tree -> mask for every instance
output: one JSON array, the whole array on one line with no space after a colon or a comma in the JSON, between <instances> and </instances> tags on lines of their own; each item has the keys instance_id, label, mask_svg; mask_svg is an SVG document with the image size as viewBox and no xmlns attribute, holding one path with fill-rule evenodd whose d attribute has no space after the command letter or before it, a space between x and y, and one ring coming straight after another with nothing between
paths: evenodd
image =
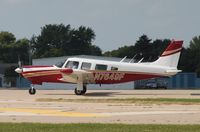
<instances>
[{"instance_id":1,"label":"tree","mask_svg":"<svg viewBox=\"0 0 200 132\"><path fill-rule=\"evenodd\" d=\"M3 31L5 32L0 32L0 44L11 44L15 42L16 40L15 36L11 33L7 32Z\"/></svg>"},{"instance_id":2,"label":"tree","mask_svg":"<svg viewBox=\"0 0 200 132\"><path fill-rule=\"evenodd\" d=\"M195 36L190 42L189 49L191 49L193 51L200 51L200 36Z\"/></svg>"},{"instance_id":3,"label":"tree","mask_svg":"<svg viewBox=\"0 0 200 132\"><path fill-rule=\"evenodd\" d=\"M182 67L184 71L191 72L197 72L198 76L200 76L200 36L197 37L197 36L193 38L190 42L189 48L188 48L184 50L183 51L185 52L182 52L181 59L181 67Z\"/></svg>"},{"instance_id":4,"label":"tree","mask_svg":"<svg viewBox=\"0 0 200 132\"><path fill-rule=\"evenodd\" d=\"M71 38L70 33L70 29L71 29L70 25L64 26L66 25L61 24L59 25L53 24L55 25L48 24L50 25L45 25L45 26L41 28L41 34L38 36L33 36L31 40L32 45L33 49L34 57L37 58L51 56L59 56L64 54L62 48L66 49L65 46L67 47L69 44Z\"/></svg>"},{"instance_id":5,"label":"tree","mask_svg":"<svg viewBox=\"0 0 200 132\"><path fill-rule=\"evenodd\" d=\"M34 56L35 58L48 57L56 56L73 55L78 55L82 54L89 55L96 55L96 53L101 54L101 50L98 46L93 46L92 43L95 38L95 34L93 30L92 29L87 27L81 26L77 29L72 29L70 25L66 25L66 26L62 24L56 25L58 24L49 24L41 28L41 34L38 36L33 36L31 40ZM95 52L92 51L94 50Z\"/></svg>"},{"instance_id":6,"label":"tree","mask_svg":"<svg viewBox=\"0 0 200 132\"><path fill-rule=\"evenodd\" d=\"M147 35L142 35L142 36L138 38L140 39L136 41L135 46L135 52L139 54L136 56L136 59L139 59L144 58L144 60L148 60L151 55L150 54L151 48L152 44L151 46L152 42L151 44L151 39L148 38Z\"/></svg>"},{"instance_id":7,"label":"tree","mask_svg":"<svg viewBox=\"0 0 200 132\"><path fill-rule=\"evenodd\" d=\"M102 51L99 47L95 45L91 45L90 48L91 52L90 50L91 55L102 56Z\"/></svg>"},{"instance_id":8,"label":"tree","mask_svg":"<svg viewBox=\"0 0 200 132\"><path fill-rule=\"evenodd\" d=\"M0 32L0 61L4 63L15 63L17 66L18 59L18 55L23 64L29 64L29 40L25 39L16 40L15 36L11 33L7 32ZM4 72L6 82L11 82L11 86L16 86L16 77L19 75L13 70L17 67L15 66L13 66L13 64L5 70L5 74Z\"/></svg>"},{"instance_id":9,"label":"tree","mask_svg":"<svg viewBox=\"0 0 200 132\"><path fill-rule=\"evenodd\" d=\"M195 69L194 65L190 62L192 61L186 61L189 60L193 59L189 57L192 56L190 54L190 50L187 48L183 48L180 55L180 61L179 59L178 69L180 69L184 72L187 72L196 71L191 69Z\"/></svg>"},{"instance_id":10,"label":"tree","mask_svg":"<svg viewBox=\"0 0 200 132\"><path fill-rule=\"evenodd\" d=\"M31 58L30 59L31 54L30 49L31 51L30 47L31 49L30 45L30 41L29 40L24 38L25 39L21 39L17 40L15 44L14 43L14 47L15 51L13 55L15 55L15 57L12 57L15 59L15 63L17 61L18 63L18 56L22 62L22 63L27 65L32 63L32 60L30 60Z\"/></svg>"},{"instance_id":11,"label":"tree","mask_svg":"<svg viewBox=\"0 0 200 132\"><path fill-rule=\"evenodd\" d=\"M141 58L144 58L143 62L144 61L146 61L151 62L156 60L160 56L163 51L168 45L170 41L171 40L166 39L162 40L158 39L152 42L151 42L152 40L147 37L149 36L143 35L136 41L135 45L128 46L124 46L119 48L116 50L105 52L104 55L105 56L122 57L127 56L129 58L133 58L131 57L135 56L135 58L138 62Z\"/></svg>"},{"instance_id":12,"label":"tree","mask_svg":"<svg viewBox=\"0 0 200 132\"><path fill-rule=\"evenodd\" d=\"M149 61L151 62L157 60L159 57L167 47L169 45L170 41L169 39L163 39L165 40L157 39L153 41L152 44L151 49L150 47L150 51L149 58L150 56Z\"/></svg>"},{"instance_id":13,"label":"tree","mask_svg":"<svg viewBox=\"0 0 200 132\"><path fill-rule=\"evenodd\" d=\"M115 57L119 57L123 58L123 57L127 56L127 58L131 58L136 54L134 48L134 46L124 46L117 49L118 50L108 51L103 54L105 55L103 56Z\"/></svg>"},{"instance_id":14,"label":"tree","mask_svg":"<svg viewBox=\"0 0 200 132\"><path fill-rule=\"evenodd\" d=\"M95 38L95 34L93 30L89 28L83 27L85 26L81 26L76 30L72 30L72 37L70 46L71 46L70 50L74 50L73 51L76 55L80 54L84 54L89 55L91 54L91 50L90 50L92 43L92 42Z\"/></svg>"},{"instance_id":15,"label":"tree","mask_svg":"<svg viewBox=\"0 0 200 132\"><path fill-rule=\"evenodd\" d=\"M15 36L11 33L7 32L0 32L0 53L1 53L0 57L0 61L1 61L5 63L17 63L18 61L18 56L19 56L21 60L24 64L28 64L29 60L29 40L25 39L16 40Z\"/></svg>"}]
</instances>

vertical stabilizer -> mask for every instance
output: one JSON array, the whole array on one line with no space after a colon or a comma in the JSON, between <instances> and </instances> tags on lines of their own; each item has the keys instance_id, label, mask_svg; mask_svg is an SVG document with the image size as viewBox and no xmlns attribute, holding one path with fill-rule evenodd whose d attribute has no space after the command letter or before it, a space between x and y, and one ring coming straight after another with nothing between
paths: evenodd
<instances>
[{"instance_id":1,"label":"vertical stabilizer","mask_svg":"<svg viewBox=\"0 0 200 132\"><path fill-rule=\"evenodd\" d=\"M171 41L171 42L164 52L162 54L156 61L151 64L156 65L171 67L177 67L180 56L181 51L183 43L183 41Z\"/></svg>"}]
</instances>

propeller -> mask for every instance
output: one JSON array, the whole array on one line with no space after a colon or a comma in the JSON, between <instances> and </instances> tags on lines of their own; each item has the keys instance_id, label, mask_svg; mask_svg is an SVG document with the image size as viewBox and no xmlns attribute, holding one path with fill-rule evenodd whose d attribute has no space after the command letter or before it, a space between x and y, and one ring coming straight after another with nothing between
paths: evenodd
<instances>
[{"instance_id":1,"label":"propeller","mask_svg":"<svg viewBox=\"0 0 200 132\"><path fill-rule=\"evenodd\" d=\"M15 69L15 72L19 73L19 74L23 72L23 70L21 62L19 55L18 56L18 68Z\"/></svg>"},{"instance_id":2,"label":"propeller","mask_svg":"<svg viewBox=\"0 0 200 132\"><path fill-rule=\"evenodd\" d=\"M20 57L18 55L18 65L21 70L22 67Z\"/></svg>"},{"instance_id":3,"label":"propeller","mask_svg":"<svg viewBox=\"0 0 200 132\"><path fill-rule=\"evenodd\" d=\"M21 78L23 77L21 73L23 72L23 70L21 62L19 55L18 56L18 68L15 69L15 73L16 71L19 75L19 80L20 84L19 82L20 86L18 87L21 87Z\"/></svg>"}]
</instances>

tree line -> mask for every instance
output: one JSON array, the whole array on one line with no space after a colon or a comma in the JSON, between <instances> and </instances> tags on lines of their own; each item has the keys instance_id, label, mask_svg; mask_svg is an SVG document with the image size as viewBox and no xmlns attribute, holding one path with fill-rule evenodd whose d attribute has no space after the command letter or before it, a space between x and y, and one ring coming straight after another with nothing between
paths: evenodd
<instances>
[{"instance_id":1,"label":"tree line","mask_svg":"<svg viewBox=\"0 0 200 132\"><path fill-rule=\"evenodd\" d=\"M102 53L102 50L98 46L93 44L96 36L94 30L89 27L81 26L77 28L73 28L69 25L59 24L49 24L42 27L39 35L35 35L29 40L25 38L16 40L14 34L4 31L0 32L0 62L7 63L17 63L19 58L22 60L23 64L30 64L30 53L32 58L55 57L59 56L82 55L108 56L113 57L122 57L126 56L131 59L134 55L136 61L139 61L142 57L144 62L151 62L156 60L163 51L168 45L170 41L169 39L158 39L154 40L150 39L147 35L140 36L136 42L129 46L124 46L114 50ZM195 36L197 37L192 38L188 47L183 48L181 55L180 61L178 67L185 72L197 72L200 76L200 36Z\"/></svg>"},{"instance_id":2,"label":"tree line","mask_svg":"<svg viewBox=\"0 0 200 132\"><path fill-rule=\"evenodd\" d=\"M32 47L33 51L33 57L35 58L50 57L62 56L71 55L78 55L82 54L89 55L102 55L102 53L101 49L97 46L92 44L96 36L95 37L95 32L90 28L89 27L81 26L80 27L76 29L71 27L70 25L66 25L66 26L62 24L58 25L54 24L54 25L49 24L41 28L41 34L37 36L33 36L31 40Z\"/></svg>"}]
</instances>

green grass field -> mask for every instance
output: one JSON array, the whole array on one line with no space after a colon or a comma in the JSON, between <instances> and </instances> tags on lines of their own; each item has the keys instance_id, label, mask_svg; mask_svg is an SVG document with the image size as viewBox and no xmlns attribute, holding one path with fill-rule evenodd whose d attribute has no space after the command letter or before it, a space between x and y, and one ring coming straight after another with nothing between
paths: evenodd
<instances>
[{"instance_id":1,"label":"green grass field","mask_svg":"<svg viewBox=\"0 0 200 132\"><path fill-rule=\"evenodd\" d=\"M66 99L60 98L56 99L50 98L39 98L35 100L41 102L73 102L90 103L127 103L144 104L178 104L185 105L200 104L200 99L196 99L180 98L124 98L108 99Z\"/></svg>"},{"instance_id":2,"label":"green grass field","mask_svg":"<svg viewBox=\"0 0 200 132\"><path fill-rule=\"evenodd\" d=\"M200 125L135 125L115 124L48 124L30 123L0 123L0 132L199 132L200 130Z\"/></svg>"}]
</instances>

